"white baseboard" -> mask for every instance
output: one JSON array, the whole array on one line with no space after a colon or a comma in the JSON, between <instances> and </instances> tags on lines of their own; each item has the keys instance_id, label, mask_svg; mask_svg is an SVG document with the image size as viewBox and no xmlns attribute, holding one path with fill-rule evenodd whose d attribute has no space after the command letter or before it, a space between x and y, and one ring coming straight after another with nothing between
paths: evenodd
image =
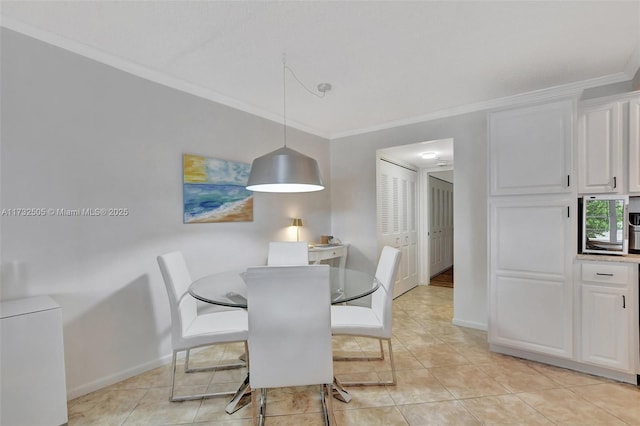
<instances>
[{"instance_id":1,"label":"white baseboard","mask_svg":"<svg viewBox=\"0 0 640 426\"><path fill-rule=\"evenodd\" d=\"M632 373L626 373L586 364L576 361L555 357L550 355L540 354L493 344L490 344L490 351L530 360L563 368L569 369L593 375L607 378L636 385L639 385L640 375Z\"/></svg>"},{"instance_id":2,"label":"white baseboard","mask_svg":"<svg viewBox=\"0 0 640 426\"><path fill-rule=\"evenodd\" d=\"M480 323L476 322L457 319L454 318L452 321L452 324L458 326L486 331L487 331L488 328L486 323Z\"/></svg>"},{"instance_id":3,"label":"white baseboard","mask_svg":"<svg viewBox=\"0 0 640 426\"><path fill-rule=\"evenodd\" d=\"M170 363L172 355L170 354L157 359L105 377L103 377L95 381L84 384L72 389L67 389L67 400L71 400L119 382L144 372Z\"/></svg>"}]
</instances>

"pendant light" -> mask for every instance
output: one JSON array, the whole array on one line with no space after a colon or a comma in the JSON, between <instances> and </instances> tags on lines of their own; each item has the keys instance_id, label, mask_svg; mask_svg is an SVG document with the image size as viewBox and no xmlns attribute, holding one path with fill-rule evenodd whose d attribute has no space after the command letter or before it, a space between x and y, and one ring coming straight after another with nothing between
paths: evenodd
<instances>
[{"instance_id":1,"label":"pendant light","mask_svg":"<svg viewBox=\"0 0 640 426\"><path fill-rule=\"evenodd\" d=\"M253 160L246 188L251 191L262 192L289 193L321 191L325 188L323 183L318 164L316 160L286 146L286 135L287 131L286 118L286 61L283 56L283 108L284 146ZM330 84L324 83L318 86L323 94L331 88Z\"/></svg>"}]
</instances>

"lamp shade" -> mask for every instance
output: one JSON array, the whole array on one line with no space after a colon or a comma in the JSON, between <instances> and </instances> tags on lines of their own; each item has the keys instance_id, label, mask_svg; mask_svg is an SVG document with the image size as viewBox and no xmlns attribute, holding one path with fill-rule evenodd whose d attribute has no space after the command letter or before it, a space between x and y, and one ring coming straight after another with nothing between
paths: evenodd
<instances>
[{"instance_id":1,"label":"lamp shade","mask_svg":"<svg viewBox=\"0 0 640 426\"><path fill-rule=\"evenodd\" d=\"M303 226L302 219L300 218L294 218L292 222L292 226L294 226L298 227Z\"/></svg>"},{"instance_id":2,"label":"lamp shade","mask_svg":"<svg viewBox=\"0 0 640 426\"><path fill-rule=\"evenodd\" d=\"M325 188L320 173L319 167L316 160L301 153L285 146L253 160L246 188L251 191L264 192L281 192L286 193L319 191Z\"/></svg>"}]
</instances>

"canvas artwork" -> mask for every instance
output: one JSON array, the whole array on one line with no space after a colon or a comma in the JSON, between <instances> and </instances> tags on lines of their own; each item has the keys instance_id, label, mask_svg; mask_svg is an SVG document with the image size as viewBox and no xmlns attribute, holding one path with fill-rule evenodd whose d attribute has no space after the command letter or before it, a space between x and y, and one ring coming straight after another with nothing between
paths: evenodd
<instances>
[{"instance_id":1,"label":"canvas artwork","mask_svg":"<svg viewBox=\"0 0 640 426\"><path fill-rule=\"evenodd\" d=\"M250 170L250 164L205 157L195 155L185 154L183 158L183 190L184 224L197 223L233 222L253 221L253 193L247 190L246 186Z\"/></svg>"}]
</instances>

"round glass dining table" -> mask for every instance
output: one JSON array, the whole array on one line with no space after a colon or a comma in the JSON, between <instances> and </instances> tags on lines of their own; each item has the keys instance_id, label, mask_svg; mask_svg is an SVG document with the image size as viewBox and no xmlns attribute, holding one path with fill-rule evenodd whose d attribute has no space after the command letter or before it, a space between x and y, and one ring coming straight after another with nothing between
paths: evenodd
<instances>
[{"instance_id":1,"label":"round glass dining table","mask_svg":"<svg viewBox=\"0 0 640 426\"><path fill-rule=\"evenodd\" d=\"M195 298L201 301L222 306L242 308L247 308L246 289L246 284L244 280L245 271L240 270L217 273L205 276L193 282L189 288L189 293ZM371 274L356 270L336 267L330 267L331 295L331 304L339 304L355 300L371 294L379 288L380 282Z\"/></svg>"},{"instance_id":2,"label":"round glass dining table","mask_svg":"<svg viewBox=\"0 0 640 426\"><path fill-rule=\"evenodd\" d=\"M205 276L193 282L189 288L189 293L198 300L216 305L239 308L247 308L246 285L244 278L246 270L238 270L217 273ZM330 266L331 294L331 304L338 304L352 301L370 295L380 287L380 283L374 275L356 270ZM246 378L232 399L227 405L225 410L229 415L248 403L248 398L244 398L250 394L248 373ZM349 402L351 397L341 384L334 377L333 390L333 396L344 402Z\"/></svg>"}]
</instances>

